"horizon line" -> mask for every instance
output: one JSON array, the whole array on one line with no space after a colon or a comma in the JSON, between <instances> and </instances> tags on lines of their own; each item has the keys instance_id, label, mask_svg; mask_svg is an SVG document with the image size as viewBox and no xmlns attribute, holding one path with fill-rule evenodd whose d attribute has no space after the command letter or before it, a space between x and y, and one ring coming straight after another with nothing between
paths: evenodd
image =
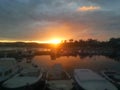
<instances>
[{"instance_id":1,"label":"horizon line","mask_svg":"<svg viewBox=\"0 0 120 90\"><path fill-rule=\"evenodd\" d=\"M52 40L46 40L42 41L36 40L38 41L34 40L0 40L0 43L14 43L18 42L29 43L43 43L43 44L45 43L48 44L53 42L49 42ZM85 41L90 39L100 41L109 41L111 38L115 38L117 37L113 37L109 38L108 40L107 39L105 40L101 40L90 38L84 40L84 39L78 39L77 42L79 40L83 40ZM69 39L65 40L67 39L63 40L60 40L61 42L66 40L67 41L71 40ZM77 41L75 40L77 39L73 39L73 41ZM118 38L120 38L119 36Z\"/></svg>"}]
</instances>

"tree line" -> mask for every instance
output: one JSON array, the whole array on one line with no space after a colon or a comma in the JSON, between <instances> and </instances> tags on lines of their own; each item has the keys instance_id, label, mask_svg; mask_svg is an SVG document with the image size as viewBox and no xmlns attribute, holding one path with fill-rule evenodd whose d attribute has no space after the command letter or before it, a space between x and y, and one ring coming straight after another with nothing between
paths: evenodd
<instances>
[{"instance_id":1,"label":"tree line","mask_svg":"<svg viewBox=\"0 0 120 90\"><path fill-rule=\"evenodd\" d=\"M60 48L110 48L119 49L120 51L120 38L111 38L107 41L100 41L93 39L84 40L80 39L81 40L75 40L71 39L62 41L61 42L58 46ZM9 42L3 42L5 43L1 42L0 45L0 47L36 47L40 48L38 47L43 48L51 48L53 45L49 43L36 43L30 42L32 43L18 42L11 42L13 43Z\"/></svg>"}]
</instances>

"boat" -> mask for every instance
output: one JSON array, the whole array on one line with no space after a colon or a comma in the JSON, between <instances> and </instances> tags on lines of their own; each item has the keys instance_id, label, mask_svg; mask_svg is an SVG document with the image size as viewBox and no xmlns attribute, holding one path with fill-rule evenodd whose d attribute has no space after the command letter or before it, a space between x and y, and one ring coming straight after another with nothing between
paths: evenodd
<instances>
[{"instance_id":1,"label":"boat","mask_svg":"<svg viewBox=\"0 0 120 90\"><path fill-rule=\"evenodd\" d=\"M115 71L111 70L104 70L103 72L102 70L102 75L108 80L115 84L120 85L120 72Z\"/></svg>"},{"instance_id":2,"label":"boat","mask_svg":"<svg viewBox=\"0 0 120 90\"><path fill-rule=\"evenodd\" d=\"M48 90L71 90L73 87L73 81L70 77L70 76L67 72L63 70L60 64L55 64L52 69L53 70L49 70L47 73L46 78L46 86Z\"/></svg>"},{"instance_id":3,"label":"boat","mask_svg":"<svg viewBox=\"0 0 120 90\"><path fill-rule=\"evenodd\" d=\"M6 80L10 78L16 74L20 71L20 68L17 62L14 58L0 58L0 83L2 83Z\"/></svg>"},{"instance_id":4,"label":"boat","mask_svg":"<svg viewBox=\"0 0 120 90\"><path fill-rule=\"evenodd\" d=\"M75 69L74 72L74 77L76 85L77 86L75 86L77 90L118 90L114 85L101 76L93 71L89 69Z\"/></svg>"},{"instance_id":5,"label":"boat","mask_svg":"<svg viewBox=\"0 0 120 90\"><path fill-rule=\"evenodd\" d=\"M34 89L38 87L42 76L42 70L38 67L37 67L32 64L28 64L30 65L25 65L27 66L23 67L23 70L15 76L8 80L3 83L2 86L4 89L11 90L26 90L27 88L27 90L31 89L35 90Z\"/></svg>"}]
</instances>

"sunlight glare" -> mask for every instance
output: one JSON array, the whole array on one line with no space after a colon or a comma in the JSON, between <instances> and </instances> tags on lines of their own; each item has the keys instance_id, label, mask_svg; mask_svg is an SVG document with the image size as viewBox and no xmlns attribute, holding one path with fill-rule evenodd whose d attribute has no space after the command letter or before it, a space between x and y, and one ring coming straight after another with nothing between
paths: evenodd
<instances>
[{"instance_id":1,"label":"sunlight glare","mask_svg":"<svg viewBox=\"0 0 120 90\"><path fill-rule=\"evenodd\" d=\"M56 44L58 44L62 41L59 39L52 39L54 40L50 40L49 43Z\"/></svg>"}]
</instances>

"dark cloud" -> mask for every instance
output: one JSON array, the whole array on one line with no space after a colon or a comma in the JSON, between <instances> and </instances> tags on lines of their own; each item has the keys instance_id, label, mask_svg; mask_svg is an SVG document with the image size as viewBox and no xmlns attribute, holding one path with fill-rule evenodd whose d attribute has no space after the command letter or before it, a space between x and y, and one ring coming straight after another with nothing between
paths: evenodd
<instances>
[{"instance_id":1,"label":"dark cloud","mask_svg":"<svg viewBox=\"0 0 120 90\"><path fill-rule=\"evenodd\" d=\"M27 40L38 39L42 40L42 39L46 38L47 34L45 33L49 32L47 31L52 32L52 30L46 30L46 27L55 27L61 25L66 26L64 25L69 26L69 30L67 30L69 34L72 33L70 38L94 38L101 39L99 38L102 34L103 38L102 39L107 39L110 37L119 36L120 34L120 12L119 8L120 2L119 0L73 0L11 0L13 1L7 0L0 0L0 39L6 39L23 40ZM96 7L100 7L100 9L98 10L87 11L83 12L81 11L77 11L78 7L89 7L91 6ZM37 37L36 34L40 34L38 35L42 37L41 38ZM57 28L54 32L58 32ZM62 33L65 31L61 31Z\"/></svg>"}]
</instances>

